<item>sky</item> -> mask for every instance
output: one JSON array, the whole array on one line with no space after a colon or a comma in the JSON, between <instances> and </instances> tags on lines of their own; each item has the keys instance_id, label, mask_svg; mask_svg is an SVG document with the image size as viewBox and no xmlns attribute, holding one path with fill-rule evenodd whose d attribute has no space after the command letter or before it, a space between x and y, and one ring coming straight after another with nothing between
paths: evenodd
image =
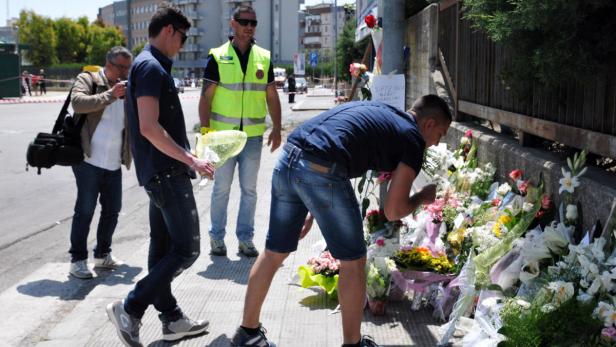
<instances>
[{"instance_id":1,"label":"sky","mask_svg":"<svg viewBox=\"0 0 616 347\"><path fill-rule=\"evenodd\" d=\"M0 26L6 25L7 15L7 4L8 6L8 13L11 18L18 16L21 9L31 9L41 15L53 18L65 17L76 18L86 15L91 21L95 20L98 13L98 9L112 3L114 0L20 0L0 0ZM304 0L305 4L310 5L326 2L330 2L334 0ZM347 3L354 3L354 0L338 0L339 5ZM209 2L214 0L205 0Z\"/></svg>"}]
</instances>

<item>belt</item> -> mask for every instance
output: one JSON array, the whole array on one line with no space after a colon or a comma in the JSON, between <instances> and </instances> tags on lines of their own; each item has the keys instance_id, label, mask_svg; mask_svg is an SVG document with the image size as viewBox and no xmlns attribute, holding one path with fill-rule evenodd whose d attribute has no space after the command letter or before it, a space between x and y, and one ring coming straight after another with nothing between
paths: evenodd
<instances>
[{"instance_id":1,"label":"belt","mask_svg":"<svg viewBox=\"0 0 616 347\"><path fill-rule=\"evenodd\" d=\"M293 144L287 142L283 148L286 152L290 154L294 152L299 152L298 157L306 162L308 167L313 170L321 173L328 174L332 174L337 176L346 177L347 173L346 167L334 162L331 162L310 154Z\"/></svg>"}]
</instances>

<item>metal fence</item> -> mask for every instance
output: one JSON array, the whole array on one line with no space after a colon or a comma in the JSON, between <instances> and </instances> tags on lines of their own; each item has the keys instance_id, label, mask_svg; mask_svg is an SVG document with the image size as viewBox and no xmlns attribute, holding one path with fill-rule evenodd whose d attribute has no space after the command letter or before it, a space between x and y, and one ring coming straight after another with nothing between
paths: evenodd
<instances>
[{"instance_id":1,"label":"metal fence","mask_svg":"<svg viewBox=\"0 0 616 347\"><path fill-rule=\"evenodd\" d=\"M595 153L616 159L616 73L594 76L591 82L571 81L551 90L533 88L530 92L531 97L519 98L503 81L500 75L510 58L506 49L490 40L486 34L471 27L470 22L462 18L461 11L462 3L455 0L440 1L439 18L439 59L445 73L447 82L454 97L455 106L459 121L466 114L511 126L523 132L578 148L583 147Z\"/></svg>"}]
</instances>

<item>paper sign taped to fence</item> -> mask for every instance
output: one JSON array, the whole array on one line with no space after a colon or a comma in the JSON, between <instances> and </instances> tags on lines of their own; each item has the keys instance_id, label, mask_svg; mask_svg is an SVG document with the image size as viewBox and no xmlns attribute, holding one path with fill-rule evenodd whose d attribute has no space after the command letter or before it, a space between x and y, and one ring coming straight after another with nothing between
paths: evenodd
<instances>
[{"instance_id":1,"label":"paper sign taped to fence","mask_svg":"<svg viewBox=\"0 0 616 347\"><path fill-rule=\"evenodd\" d=\"M381 101L398 108L404 111L405 101L405 76L402 74L397 74L395 75L381 75L375 76L371 88L372 100Z\"/></svg>"}]
</instances>

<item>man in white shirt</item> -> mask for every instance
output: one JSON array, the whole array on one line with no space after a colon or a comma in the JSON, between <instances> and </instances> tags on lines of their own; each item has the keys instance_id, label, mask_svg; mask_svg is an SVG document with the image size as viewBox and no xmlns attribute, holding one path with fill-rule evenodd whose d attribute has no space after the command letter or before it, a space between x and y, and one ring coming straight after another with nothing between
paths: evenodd
<instances>
[{"instance_id":1,"label":"man in white shirt","mask_svg":"<svg viewBox=\"0 0 616 347\"><path fill-rule=\"evenodd\" d=\"M90 68L79 74L73 87L73 94L71 103L75 113L86 119L81 130L81 142L85 157L84 162L72 167L76 179L77 191L77 200L75 205L70 238L71 246L69 252L71 256L70 274L76 278L87 279L94 277L87 264L88 255L87 242L90 226L98 199L101 205L101 212L97 232L97 244L94 250L94 267L114 269L124 263L111 255L111 240L116 227L121 206L122 186L121 163L129 169L131 160L128 142L128 133L125 129L126 121L124 106L125 85L122 81L126 80L132 60L132 54L125 47L115 46L107 53L105 66L101 68Z\"/></svg>"}]
</instances>

